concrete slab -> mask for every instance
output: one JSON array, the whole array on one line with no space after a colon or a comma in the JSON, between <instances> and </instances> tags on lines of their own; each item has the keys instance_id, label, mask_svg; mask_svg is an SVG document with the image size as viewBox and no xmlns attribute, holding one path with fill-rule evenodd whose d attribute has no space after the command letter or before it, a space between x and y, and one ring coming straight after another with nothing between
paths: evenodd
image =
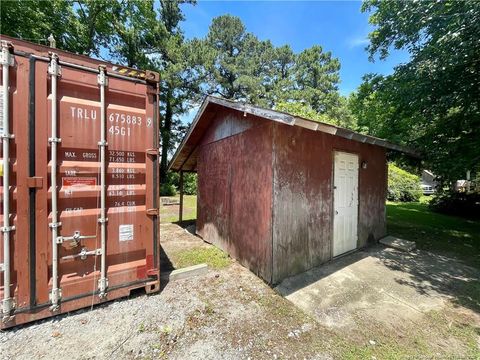
<instances>
[{"instance_id":1,"label":"concrete slab","mask_svg":"<svg viewBox=\"0 0 480 360\"><path fill-rule=\"evenodd\" d=\"M345 256L322 266L285 280L276 287L277 291L300 308L314 317L324 326L332 328L356 328L361 329L362 319L373 319L392 329L403 323L414 322L430 310L440 310L452 297L452 289L460 285L459 281L470 282L480 278L479 271L461 264L453 259L425 252L406 253L379 246Z\"/></svg>"},{"instance_id":2,"label":"concrete slab","mask_svg":"<svg viewBox=\"0 0 480 360\"><path fill-rule=\"evenodd\" d=\"M413 251L416 247L416 246L415 242L406 240L392 236L387 236L379 240L379 241L382 245L402 251L408 252Z\"/></svg>"},{"instance_id":3,"label":"concrete slab","mask_svg":"<svg viewBox=\"0 0 480 360\"><path fill-rule=\"evenodd\" d=\"M208 265L204 263L183 268L174 270L170 272L163 273L160 277L168 279L168 281L174 281L191 277L196 276L205 275L208 271Z\"/></svg>"}]
</instances>

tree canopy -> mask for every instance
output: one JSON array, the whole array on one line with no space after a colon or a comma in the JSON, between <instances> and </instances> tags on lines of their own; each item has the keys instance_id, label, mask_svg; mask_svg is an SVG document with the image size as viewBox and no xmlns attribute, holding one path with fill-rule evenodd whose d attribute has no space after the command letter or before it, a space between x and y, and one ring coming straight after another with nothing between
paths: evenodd
<instances>
[{"instance_id":1,"label":"tree canopy","mask_svg":"<svg viewBox=\"0 0 480 360\"><path fill-rule=\"evenodd\" d=\"M155 70L161 73L162 163L162 177L166 172L168 157L187 127L180 118L207 93L276 109L354 129L419 149L423 154L425 165L448 182L463 177L466 170L479 172L480 146L480 49L478 42L480 31L480 3L471 1L407 2L368 0L363 3L363 11L369 12L374 29L369 35L370 43L367 49L372 59L388 57L392 49L408 49L411 60L396 67L394 73L387 76L367 74L358 90L346 100L338 91L340 62L318 44L297 53L288 45L277 46L250 33L238 17L225 15L214 18L204 38L185 39L182 29L182 4L194 4L193 1L169 0L31 0L2 2L0 32L35 42L46 43L46 38L53 33L59 48L91 56L101 57L133 67Z\"/></svg>"},{"instance_id":2,"label":"tree canopy","mask_svg":"<svg viewBox=\"0 0 480 360\"><path fill-rule=\"evenodd\" d=\"M377 55L382 59L386 58L392 49L407 49L410 54L410 61L397 67L391 76L368 75L364 78L364 82L352 97L350 108L358 119L359 126L365 132L416 147L423 153L425 164L445 181L452 181L464 177L466 170L479 171L480 149L480 48L478 44L480 33L480 3L473 1L432 1L406 2L370 0L363 3L363 11L371 12L370 21L375 28L369 35L370 43L367 49L372 59Z\"/></svg>"},{"instance_id":3,"label":"tree canopy","mask_svg":"<svg viewBox=\"0 0 480 360\"><path fill-rule=\"evenodd\" d=\"M201 65L199 70L202 75L202 89L205 93L267 107L275 107L281 104L283 111L294 110L310 112L315 118L352 127L352 118L346 105L346 100L341 98L338 90L340 62L329 52L325 52L320 45L315 45L297 54L287 45L276 47L268 40L261 40L247 30L239 18L231 15L223 15L213 19L207 35L204 39L196 39L197 47L201 52L200 61ZM343 106L343 111L338 109Z\"/></svg>"}]
</instances>

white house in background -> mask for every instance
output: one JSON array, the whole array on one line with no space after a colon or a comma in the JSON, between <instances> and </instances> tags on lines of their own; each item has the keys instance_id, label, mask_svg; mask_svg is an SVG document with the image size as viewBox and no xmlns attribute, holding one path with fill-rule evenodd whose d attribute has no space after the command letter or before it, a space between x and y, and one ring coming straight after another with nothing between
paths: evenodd
<instances>
[{"instance_id":1,"label":"white house in background","mask_svg":"<svg viewBox=\"0 0 480 360\"><path fill-rule=\"evenodd\" d=\"M435 179L436 176L430 171L428 170L424 170L422 171L421 180L421 186L424 195L430 195L434 194L436 186L438 185Z\"/></svg>"}]
</instances>

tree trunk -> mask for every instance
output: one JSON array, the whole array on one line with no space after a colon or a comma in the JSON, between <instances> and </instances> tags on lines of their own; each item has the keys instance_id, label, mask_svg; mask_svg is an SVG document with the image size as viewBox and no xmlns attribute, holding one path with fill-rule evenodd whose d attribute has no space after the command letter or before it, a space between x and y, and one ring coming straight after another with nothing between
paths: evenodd
<instances>
[{"instance_id":1,"label":"tree trunk","mask_svg":"<svg viewBox=\"0 0 480 360\"><path fill-rule=\"evenodd\" d=\"M172 106L173 97L171 88L167 85L165 96L165 110L164 121L163 126L161 130L162 146L160 172L160 179L162 180L166 179L168 163L168 154L170 150L171 142L172 120L173 115Z\"/></svg>"}]
</instances>

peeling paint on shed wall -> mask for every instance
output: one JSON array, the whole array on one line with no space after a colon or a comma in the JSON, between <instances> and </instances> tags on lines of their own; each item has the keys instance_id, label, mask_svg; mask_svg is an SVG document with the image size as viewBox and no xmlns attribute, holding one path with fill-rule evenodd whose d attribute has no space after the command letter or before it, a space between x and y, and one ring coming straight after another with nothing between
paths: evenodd
<instances>
[{"instance_id":1,"label":"peeling paint on shed wall","mask_svg":"<svg viewBox=\"0 0 480 360\"><path fill-rule=\"evenodd\" d=\"M219 113L213 123L219 126L212 126L199 147L197 168L198 176L198 194L197 233L205 240L223 249L243 265L267 281L271 281L272 259L271 207L272 201L272 134L273 124L266 120L249 116L250 125L255 126L217 141L215 135L226 135L225 129L241 129L234 121L235 115Z\"/></svg>"},{"instance_id":2,"label":"peeling paint on shed wall","mask_svg":"<svg viewBox=\"0 0 480 360\"><path fill-rule=\"evenodd\" d=\"M368 240L373 241L385 235L386 158L385 149L375 146L301 128L280 124L274 124L274 177L273 226L273 283L279 282L286 277L294 275L321 264L331 259L331 252L333 221L333 196L332 192L333 150L340 150L359 154L359 162L367 161L368 169L359 169L359 204L358 247L365 246Z\"/></svg>"}]
</instances>

